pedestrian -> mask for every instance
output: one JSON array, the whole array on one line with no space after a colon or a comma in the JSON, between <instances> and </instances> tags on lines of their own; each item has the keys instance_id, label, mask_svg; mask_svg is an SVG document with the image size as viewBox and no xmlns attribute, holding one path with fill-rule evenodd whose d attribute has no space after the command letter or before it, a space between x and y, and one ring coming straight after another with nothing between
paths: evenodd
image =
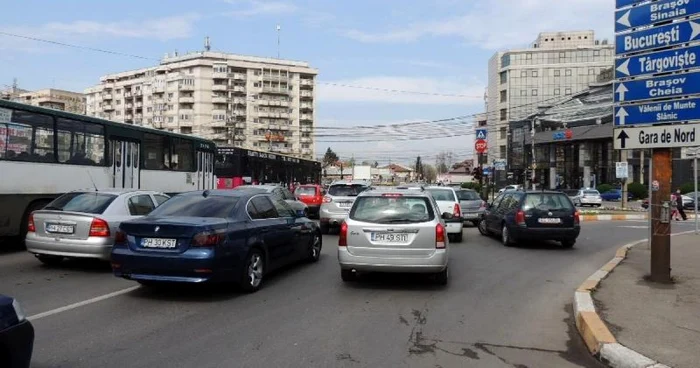
<instances>
[{"instance_id":1,"label":"pedestrian","mask_svg":"<svg viewBox=\"0 0 700 368\"><path fill-rule=\"evenodd\" d=\"M687 216L684 211L682 197L680 189L677 189L676 194L676 201L677 209L683 220L683 221L687 221Z\"/></svg>"},{"instance_id":2,"label":"pedestrian","mask_svg":"<svg viewBox=\"0 0 700 368\"><path fill-rule=\"evenodd\" d=\"M672 193L670 207L671 205L671 220L674 220L679 221L679 212L677 206L677 199L675 193Z\"/></svg>"}]
</instances>

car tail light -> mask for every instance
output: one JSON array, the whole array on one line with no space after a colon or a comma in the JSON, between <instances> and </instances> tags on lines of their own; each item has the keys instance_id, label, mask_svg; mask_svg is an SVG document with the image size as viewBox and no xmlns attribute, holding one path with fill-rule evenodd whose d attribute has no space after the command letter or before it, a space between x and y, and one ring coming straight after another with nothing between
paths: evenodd
<instances>
[{"instance_id":1,"label":"car tail light","mask_svg":"<svg viewBox=\"0 0 700 368\"><path fill-rule=\"evenodd\" d=\"M108 223L104 220L99 218L94 218L92 221L89 232L89 237L110 237L110 232Z\"/></svg>"},{"instance_id":2,"label":"car tail light","mask_svg":"<svg viewBox=\"0 0 700 368\"><path fill-rule=\"evenodd\" d=\"M324 196L323 199L323 203L328 203L332 202L332 198L328 196Z\"/></svg>"},{"instance_id":3,"label":"car tail light","mask_svg":"<svg viewBox=\"0 0 700 368\"><path fill-rule=\"evenodd\" d=\"M386 197L395 198L402 197L403 195L399 193L386 193L382 194L382 197Z\"/></svg>"},{"instance_id":4,"label":"car tail light","mask_svg":"<svg viewBox=\"0 0 700 368\"><path fill-rule=\"evenodd\" d=\"M33 213L29 215L27 228L28 230L28 232L35 232L36 230L33 214Z\"/></svg>"},{"instance_id":5,"label":"car tail light","mask_svg":"<svg viewBox=\"0 0 700 368\"><path fill-rule=\"evenodd\" d=\"M580 224L580 213L581 212L577 211L574 214L574 223L576 224Z\"/></svg>"},{"instance_id":6,"label":"car tail light","mask_svg":"<svg viewBox=\"0 0 700 368\"><path fill-rule=\"evenodd\" d=\"M518 226L525 226L525 215L524 211L521 210L517 212L515 217L515 221Z\"/></svg>"},{"instance_id":7,"label":"car tail light","mask_svg":"<svg viewBox=\"0 0 700 368\"><path fill-rule=\"evenodd\" d=\"M192 245L195 246L206 247L211 246L215 246L221 243L224 238L223 234L208 232L203 232L195 235L192 240Z\"/></svg>"},{"instance_id":8,"label":"car tail light","mask_svg":"<svg viewBox=\"0 0 700 368\"><path fill-rule=\"evenodd\" d=\"M119 244L124 243L127 241L126 238L126 233L122 231L117 231L115 235L115 244Z\"/></svg>"},{"instance_id":9,"label":"car tail light","mask_svg":"<svg viewBox=\"0 0 700 368\"><path fill-rule=\"evenodd\" d=\"M453 209L453 216L456 218L461 218L461 208L459 204L455 204L454 208Z\"/></svg>"},{"instance_id":10,"label":"car tail light","mask_svg":"<svg viewBox=\"0 0 700 368\"><path fill-rule=\"evenodd\" d=\"M442 249L446 247L445 240L445 227L441 224L437 224L435 230L436 243L435 247L438 249Z\"/></svg>"},{"instance_id":11,"label":"car tail light","mask_svg":"<svg viewBox=\"0 0 700 368\"><path fill-rule=\"evenodd\" d=\"M348 228L347 224L344 222L340 225L339 236L338 246L345 247L347 246L347 232Z\"/></svg>"}]
</instances>

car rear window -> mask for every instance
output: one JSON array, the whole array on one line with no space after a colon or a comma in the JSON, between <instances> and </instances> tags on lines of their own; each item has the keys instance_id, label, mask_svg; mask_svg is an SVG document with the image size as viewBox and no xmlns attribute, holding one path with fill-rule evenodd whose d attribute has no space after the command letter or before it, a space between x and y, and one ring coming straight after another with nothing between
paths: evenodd
<instances>
[{"instance_id":1,"label":"car rear window","mask_svg":"<svg viewBox=\"0 0 700 368\"><path fill-rule=\"evenodd\" d=\"M296 188L295 193L295 194L300 195L304 195L315 196L316 194L316 187L302 187L304 186Z\"/></svg>"},{"instance_id":2,"label":"car rear window","mask_svg":"<svg viewBox=\"0 0 700 368\"><path fill-rule=\"evenodd\" d=\"M439 189L427 189L428 193L429 191L436 201L456 201L453 190Z\"/></svg>"},{"instance_id":3,"label":"car rear window","mask_svg":"<svg viewBox=\"0 0 700 368\"><path fill-rule=\"evenodd\" d=\"M239 197L219 196L213 196L205 197L197 195L185 195L183 196L177 196L173 197L151 212L148 216L153 217L172 217L176 216L191 217L220 218L226 218L231 217L232 211L239 200Z\"/></svg>"},{"instance_id":4,"label":"car rear window","mask_svg":"<svg viewBox=\"0 0 700 368\"><path fill-rule=\"evenodd\" d=\"M357 196L368 187L366 185L356 184L348 184L350 185L342 184L337 184L335 185L331 185L327 193L332 196Z\"/></svg>"},{"instance_id":5,"label":"car rear window","mask_svg":"<svg viewBox=\"0 0 700 368\"><path fill-rule=\"evenodd\" d=\"M472 191L458 191L457 193L459 200L481 200L480 196L476 192Z\"/></svg>"},{"instance_id":6,"label":"car rear window","mask_svg":"<svg viewBox=\"0 0 700 368\"><path fill-rule=\"evenodd\" d=\"M575 210L570 200L565 194L553 193L528 193L522 206L524 211L533 210L548 211Z\"/></svg>"},{"instance_id":7,"label":"car rear window","mask_svg":"<svg viewBox=\"0 0 700 368\"><path fill-rule=\"evenodd\" d=\"M596 190L585 190L584 193L584 195L600 195L600 193Z\"/></svg>"},{"instance_id":8,"label":"car rear window","mask_svg":"<svg viewBox=\"0 0 700 368\"><path fill-rule=\"evenodd\" d=\"M424 197L413 197L409 196L395 197L381 197L370 196L358 198L349 215L350 218L357 221L384 224L395 223L399 224L404 223L417 223L426 222L434 220L435 216L428 198Z\"/></svg>"},{"instance_id":9,"label":"car rear window","mask_svg":"<svg viewBox=\"0 0 700 368\"><path fill-rule=\"evenodd\" d=\"M60 196L53 201L43 209L52 210L56 210L87 213L92 214L102 214L117 197L117 195L97 192L71 192Z\"/></svg>"}]
</instances>

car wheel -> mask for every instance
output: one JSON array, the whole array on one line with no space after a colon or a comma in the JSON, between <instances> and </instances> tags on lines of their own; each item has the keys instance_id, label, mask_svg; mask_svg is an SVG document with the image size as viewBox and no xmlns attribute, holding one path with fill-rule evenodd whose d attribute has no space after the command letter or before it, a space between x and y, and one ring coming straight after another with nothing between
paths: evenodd
<instances>
[{"instance_id":1,"label":"car wheel","mask_svg":"<svg viewBox=\"0 0 700 368\"><path fill-rule=\"evenodd\" d=\"M503 224L501 238L503 245L508 246L512 246L513 244L509 230L506 224Z\"/></svg>"},{"instance_id":2,"label":"car wheel","mask_svg":"<svg viewBox=\"0 0 700 368\"><path fill-rule=\"evenodd\" d=\"M316 262L319 260L322 247L322 238L319 233L314 233L310 242L309 249L309 254L307 260L310 262Z\"/></svg>"},{"instance_id":3,"label":"car wheel","mask_svg":"<svg viewBox=\"0 0 700 368\"><path fill-rule=\"evenodd\" d=\"M461 232L453 235L454 241L457 243L461 243L463 239L463 233Z\"/></svg>"},{"instance_id":4,"label":"car wheel","mask_svg":"<svg viewBox=\"0 0 700 368\"><path fill-rule=\"evenodd\" d=\"M561 243L564 248L571 248L575 245L576 241L577 240L565 240L561 241Z\"/></svg>"},{"instance_id":5,"label":"car wheel","mask_svg":"<svg viewBox=\"0 0 700 368\"><path fill-rule=\"evenodd\" d=\"M45 255L37 255L36 258L43 264L49 266L55 266L59 264L63 261L64 257L59 256Z\"/></svg>"},{"instance_id":6,"label":"car wheel","mask_svg":"<svg viewBox=\"0 0 700 368\"><path fill-rule=\"evenodd\" d=\"M356 274L351 270L341 269L341 278L343 282L351 282L356 280Z\"/></svg>"},{"instance_id":7,"label":"car wheel","mask_svg":"<svg viewBox=\"0 0 700 368\"><path fill-rule=\"evenodd\" d=\"M481 235L485 236L489 236L491 235L488 229L487 228L485 220L482 220L478 222L478 229Z\"/></svg>"},{"instance_id":8,"label":"car wheel","mask_svg":"<svg viewBox=\"0 0 700 368\"><path fill-rule=\"evenodd\" d=\"M329 227L328 223L322 223L324 222L320 223L320 228L321 234L325 235L329 234Z\"/></svg>"},{"instance_id":9,"label":"car wheel","mask_svg":"<svg viewBox=\"0 0 700 368\"><path fill-rule=\"evenodd\" d=\"M265 268L264 267L264 258L262 252L257 249L253 249L249 254L244 269L244 273L241 281L241 285L244 291L250 293L258 291L262 286Z\"/></svg>"},{"instance_id":10,"label":"car wheel","mask_svg":"<svg viewBox=\"0 0 700 368\"><path fill-rule=\"evenodd\" d=\"M446 268L444 270L434 275L435 281L438 285L447 285L449 277L449 270L450 269Z\"/></svg>"}]
</instances>

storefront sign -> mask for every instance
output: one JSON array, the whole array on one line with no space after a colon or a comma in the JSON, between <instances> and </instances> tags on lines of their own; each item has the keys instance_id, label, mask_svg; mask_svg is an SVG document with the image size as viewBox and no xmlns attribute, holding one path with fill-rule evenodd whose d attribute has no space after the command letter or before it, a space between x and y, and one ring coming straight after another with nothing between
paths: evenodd
<instances>
[{"instance_id":1,"label":"storefront sign","mask_svg":"<svg viewBox=\"0 0 700 368\"><path fill-rule=\"evenodd\" d=\"M573 133L570 129L565 131L561 131L553 133L553 140L557 141L560 140L569 140L573 138Z\"/></svg>"}]
</instances>

